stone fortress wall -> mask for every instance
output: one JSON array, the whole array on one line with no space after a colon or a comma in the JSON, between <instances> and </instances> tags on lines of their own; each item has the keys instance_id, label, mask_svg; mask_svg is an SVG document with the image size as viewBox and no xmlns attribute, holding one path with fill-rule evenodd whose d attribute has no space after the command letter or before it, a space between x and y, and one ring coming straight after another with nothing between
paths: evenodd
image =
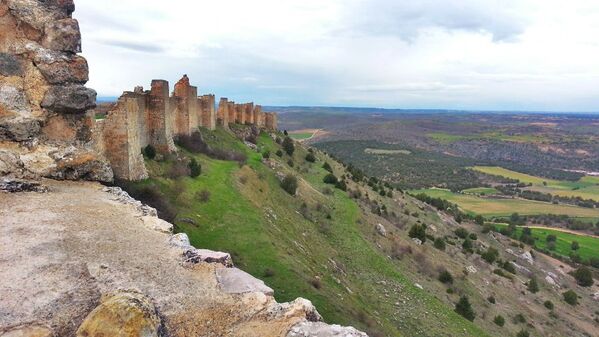
<instances>
[{"instance_id":1,"label":"stone fortress wall","mask_svg":"<svg viewBox=\"0 0 599 337\"><path fill-rule=\"evenodd\" d=\"M261 106L250 103L237 104L225 98L220 98L218 110L215 106L215 96L211 94L198 96L198 88L191 85L188 76L184 75L175 85L172 95L169 96L169 83L164 80L153 80L150 90L144 91L142 87L136 87L132 92L126 91L118 100L113 109L108 112L105 120L98 121L96 126L100 131L95 133L102 148L111 165L115 178L129 180L140 180L148 177L141 150L150 144L160 153L168 153L176 150L173 139L181 135L190 135L201 127L213 130L218 125L226 128L231 124L239 124L252 125L269 130L277 130L277 113L263 113Z\"/></svg>"}]
</instances>

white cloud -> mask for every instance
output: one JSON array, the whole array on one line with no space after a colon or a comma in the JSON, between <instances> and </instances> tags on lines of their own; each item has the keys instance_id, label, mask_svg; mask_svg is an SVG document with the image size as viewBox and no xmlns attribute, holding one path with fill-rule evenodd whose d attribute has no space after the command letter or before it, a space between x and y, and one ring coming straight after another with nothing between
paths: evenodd
<instances>
[{"instance_id":1,"label":"white cloud","mask_svg":"<svg viewBox=\"0 0 599 337\"><path fill-rule=\"evenodd\" d=\"M138 0L78 0L75 15L82 27L84 53L90 64L90 85L102 95L116 95L138 84L148 85L152 78L162 78L175 81L186 72L202 92L211 92L240 101L251 100L267 104L341 105L419 108L511 109L579 111L599 111L599 44L595 41L599 33L599 2L588 0L462 0L285 0L158 1Z\"/></svg>"}]
</instances>

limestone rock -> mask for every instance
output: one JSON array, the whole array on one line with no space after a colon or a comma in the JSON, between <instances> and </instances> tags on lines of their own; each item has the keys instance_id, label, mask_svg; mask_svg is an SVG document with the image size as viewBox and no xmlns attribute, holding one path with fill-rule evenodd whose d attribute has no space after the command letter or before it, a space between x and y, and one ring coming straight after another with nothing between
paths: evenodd
<instances>
[{"instance_id":1,"label":"limestone rock","mask_svg":"<svg viewBox=\"0 0 599 337\"><path fill-rule=\"evenodd\" d=\"M52 331L48 328L43 326L35 325L27 325L29 326L24 326L13 328L5 332L0 332L0 337L52 337L53 335Z\"/></svg>"},{"instance_id":2,"label":"limestone rock","mask_svg":"<svg viewBox=\"0 0 599 337\"><path fill-rule=\"evenodd\" d=\"M81 85L65 85L63 86L54 86L50 88L44 97L41 106L52 111L62 113L81 113L96 107L96 92L92 89L87 88Z\"/></svg>"},{"instance_id":3,"label":"limestone rock","mask_svg":"<svg viewBox=\"0 0 599 337\"><path fill-rule=\"evenodd\" d=\"M173 229L173 225L172 224L157 217L153 216L142 216L142 220L145 226L152 230L154 230L160 232L169 234L172 233Z\"/></svg>"},{"instance_id":4,"label":"limestone rock","mask_svg":"<svg viewBox=\"0 0 599 337\"><path fill-rule=\"evenodd\" d=\"M169 239L169 244L176 247L185 248L190 248L191 246L189 238L186 233L179 233L172 235Z\"/></svg>"},{"instance_id":5,"label":"limestone rock","mask_svg":"<svg viewBox=\"0 0 599 337\"><path fill-rule=\"evenodd\" d=\"M301 322L291 328L286 337L333 337L337 336L342 337L368 337L366 334L352 327L344 327L337 325L330 325L320 322Z\"/></svg>"},{"instance_id":6,"label":"limestone rock","mask_svg":"<svg viewBox=\"0 0 599 337\"><path fill-rule=\"evenodd\" d=\"M32 181L13 180L7 179L2 179L0 182L0 191L3 191L11 193L20 192L47 192L47 188L38 182Z\"/></svg>"},{"instance_id":7,"label":"limestone rock","mask_svg":"<svg viewBox=\"0 0 599 337\"><path fill-rule=\"evenodd\" d=\"M101 304L90 313L83 322L77 331L77 337L103 337L107 336L116 337L158 337L161 321L155 308L150 299L141 293L130 291L119 291L103 296Z\"/></svg>"},{"instance_id":8,"label":"limestone rock","mask_svg":"<svg viewBox=\"0 0 599 337\"><path fill-rule=\"evenodd\" d=\"M553 287L559 288L560 287L559 285L554 278L549 275L548 274L545 278L545 281L550 285Z\"/></svg>"},{"instance_id":9,"label":"limestone rock","mask_svg":"<svg viewBox=\"0 0 599 337\"><path fill-rule=\"evenodd\" d=\"M268 309L268 313L270 317L277 318L282 317L287 318L296 317L300 317L309 321L317 322L323 319L314 306L311 301L303 298L298 298L291 302L281 303L276 303Z\"/></svg>"},{"instance_id":10,"label":"limestone rock","mask_svg":"<svg viewBox=\"0 0 599 337\"><path fill-rule=\"evenodd\" d=\"M22 76L23 74L22 60L15 55L4 53L0 53L0 75L5 76Z\"/></svg>"},{"instance_id":11,"label":"limestone rock","mask_svg":"<svg viewBox=\"0 0 599 337\"><path fill-rule=\"evenodd\" d=\"M387 234L385 227L380 223L379 223L374 227L381 236L386 236Z\"/></svg>"},{"instance_id":12,"label":"limestone rock","mask_svg":"<svg viewBox=\"0 0 599 337\"><path fill-rule=\"evenodd\" d=\"M524 260L529 263L529 264L534 265L534 260L531 253L527 251L522 254L518 257Z\"/></svg>"},{"instance_id":13,"label":"limestone rock","mask_svg":"<svg viewBox=\"0 0 599 337\"><path fill-rule=\"evenodd\" d=\"M260 292L271 296L275 293L272 289L265 285L263 281L255 278L249 274L237 268L220 268L216 270L217 280L221 289L227 293L236 294L240 294L254 292Z\"/></svg>"},{"instance_id":14,"label":"limestone rock","mask_svg":"<svg viewBox=\"0 0 599 337\"><path fill-rule=\"evenodd\" d=\"M470 265L465 268L468 273L472 274L477 273L477 269L472 265Z\"/></svg>"},{"instance_id":15,"label":"limestone rock","mask_svg":"<svg viewBox=\"0 0 599 337\"><path fill-rule=\"evenodd\" d=\"M415 244L420 245L422 245L422 240L421 240L418 238L412 238L412 240Z\"/></svg>"},{"instance_id":16,"label":"limestone rock","mask_svg":"<svg viewBox=\"0 0 599 337\"><path fill-rule=\"evenodd\" d=\"M62 58L58 59L53 59L52 62L42 63L37 64L38 68L44 77L50 84L73 83L85 84L88 80L88 65L86 60L82 57L75 55Z\"/></svg>"},{"instance_id":17,"label":"limestone rock","mask_svg":"<svg viewBox=\"0 0 599 337\"><path fill-rule=\"evenodd\" d=\"M233 265L232 259L229 253L214 251L206 249L199 249L191 248L193 249L186 250L183 254L186 263L196 264L201 262L210 263L219 263L227 267L232 267Z\"/></svg>"},{"instance_id":18,"label":"limestone rock","mask_svg":"<svg viewBox=\"0 0 599 337\"><path fill-rule=\"evenodd\" d=\"M44 47L55 50L73 53L81 53L81 37L77 20L70 18L49 22L44 28L45 35L41 43Z\"/></svg>"}]
</instances>

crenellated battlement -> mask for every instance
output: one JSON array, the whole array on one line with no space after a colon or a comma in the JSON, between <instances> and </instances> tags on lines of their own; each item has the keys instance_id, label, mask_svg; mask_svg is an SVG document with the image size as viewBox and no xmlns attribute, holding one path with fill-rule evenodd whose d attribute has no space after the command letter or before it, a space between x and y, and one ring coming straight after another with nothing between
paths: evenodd
<instances>
[{"instance_id":1,"label":"crenellated battlement","mask_svg":"<svg viewBox=\"0 0 599 337\"><path fill-rule=\"evenodd\" d=\"M190 135L201 127L213 130L218 126L227 127L233 123L251 125L275 131L277 127L277 113L263 113L260 105L249 103L238 104L225 98L220 98L218 108L215 105L215 94L198 95L198 88L191 85L188 76L184 75L174 86L172 95L169 95L169 82L164 80L152 80L151 89L145 91L140 85L132 91L125 91L118 100L117 104L110 110L103 121L98 122L101 146L110 162L116 178L131 180L140 180L147 177L141 149L151 144L158 152L163 154L176 151L174 140L177 136Z\"/></svg>"}]
</instances>

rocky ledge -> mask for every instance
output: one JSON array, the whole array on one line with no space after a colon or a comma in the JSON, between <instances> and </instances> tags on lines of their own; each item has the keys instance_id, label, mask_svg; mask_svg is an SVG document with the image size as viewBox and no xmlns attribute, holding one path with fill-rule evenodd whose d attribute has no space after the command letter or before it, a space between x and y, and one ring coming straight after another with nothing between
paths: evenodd
<instances>
[{"instance_id":1,"label":"rocky ledge","mask_svg":"<svg viewBox=\"0 0 599 337\"><path fill-rule=\"evenodd\" d=\"M277 303L273 297L273 291L261 281L234 267L230 254L194 248L185 234L171 234L172 225L157 218L155 210L134 200L118 188L107 188L92 182L61 182L45 180L43 192L0 192L0 271L0 336L293 336L367 336L353 328L325 324L310 301L300 298L288 303Z\"/></svg>"}]
</instances>

